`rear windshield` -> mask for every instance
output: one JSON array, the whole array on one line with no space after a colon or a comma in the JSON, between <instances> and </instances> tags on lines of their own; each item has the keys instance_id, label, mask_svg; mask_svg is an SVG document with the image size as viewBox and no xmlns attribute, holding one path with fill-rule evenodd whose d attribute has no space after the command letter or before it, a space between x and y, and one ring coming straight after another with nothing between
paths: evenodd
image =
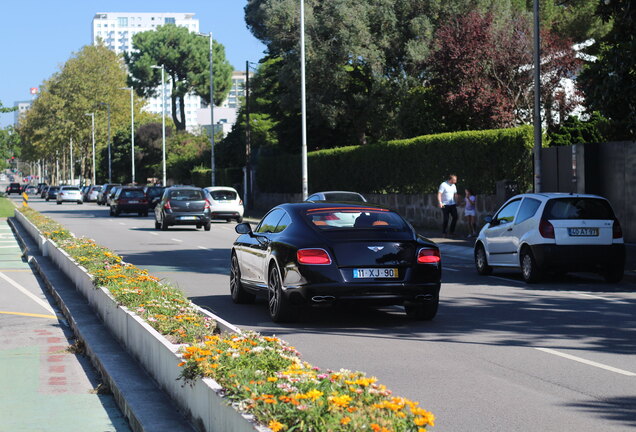
<instances>
[{"instance_id":1,"label":"rear windshield","mask_svg":"<svg viewBox=\"0 0 636 432\"><path fill-rule=\"evenodd\" d=\"M47 189L50 191L55 191L59 189L59 187L55 186L51 186Z\"/></svg>"},{"instance_id":2,"label":"rear windshield","mask_svg":"<svg viewBox=\"0 0 636 432\"><path fill-rule=\"evenodd\" d=\"M201 190L191 190L185 189L183 190L176 190L170 191L170 196L169 194L170 199L186 201L189 200L204 200L203 194Z\"/></svg>"},{"instance_id":3,"label":"rear windshield","mask_svg":"<svg viewBox=\"0 0 636 432\"><path fill-rule=\"evenodd\" d=\"M64 187L64 191L78 191L81 190L77 187Z\"/></svg>"},{"instance_id":4,"label":"rear windshield","mask_svg":"<svg viewBox=\"0 0 636 432\"><path fill-rule=\"evenodd\" d=\"M350 193L325 193L325 199L328 201L334 201L355 202L365 202L362 197L358 194Z\"/></svg>"},{"instance_id":5,"label":"rear windshield","mask_svg":"<svg viewBox=\"0 0 636 432\"><path fill-rule=\"evenodd\" d=\"M229 190L215 190L209 192L213 199L217 201L222 200L236 200L237 196L237 193L233 191Z\"/></svg>"},{"instance_id":6,"label":"rear windshield","mask_svg":"<svg viewBox=\"0 0 636 432\"><path fill-rule=\"evenodd\" d=\"M163 192L164 189L160 187L150 187L152 188L148 188L147 191L148 196L153 197L160 196Z\"/></svg>"},{"instance_id":7,"label":"rear windshield","mask_svg":"<svg viewBox=\"0 0 636 432\"><path fill-rule=\"evenodd\" d=\"M144 198L145 196L143 190L123 190L120 195L121 198Z\"/></svg>"},{"instance_id":8,"label":"rear windshield","mask_svg":"<svg viewBox=\"0 0 636 432\"><path fill-rule=\"evenodd\" d=\"M351 207L349 208L319 208L307 210L305 215L309 222L319 229L328 231L349 230L376 230L407 231L409 228L406 222L397 214L388 210L380 209Z\"/></svg>"},{"instance_id":9,"label":"rear windshield","mask_svg":"<svg viewBox=\"0 0 636 432\"><path fill-rule=\"evenodd\" d=\"M96 191L97 192L101 191L102 187L100 186L94 186L92 189L92 191Z\"/></svg>"},{"instance_id":10,"label":"rear windshield","mask_svg":"<svg viewBox=\"0 0 636 432\"><path fill-rule=\"evenodd\" d=\"M614 220L614 214L610 205L606 200L591 198L581 198L573 197L571 198L564 198L552 199L547 204L544 213L545 218L551 220L585 219L600 220Z\"/></svg>"}]
</instances>

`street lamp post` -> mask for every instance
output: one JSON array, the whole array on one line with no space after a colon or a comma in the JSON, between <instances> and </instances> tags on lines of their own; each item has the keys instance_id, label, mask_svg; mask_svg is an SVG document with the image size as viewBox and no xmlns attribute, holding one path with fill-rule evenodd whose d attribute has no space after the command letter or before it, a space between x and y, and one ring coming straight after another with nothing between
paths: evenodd
<instances>
[{"instance_id":1,"label":"street lamp post","mask_svg":"<svg viewBox=\"0 0 636 432\"><path fill-rule=\"evenodd\" d=\"M540 98L541 85L540 76L540 45L539 22L539 0L534 0L533 11L534 17L534 114L533 118L534 128L534 192L537 193L541 192L541 159L542 137L542 128Z\"/></svg>"},{"instance_id":2,"label":"street lamp post","mask_svg":"<svg viewBox=\"0 0 636 432\"><path fill-rule=\"evenodd\" d=\"M74 177L73 148L73 141L71 136L70 141L70 165L69 169L70 173L70 184L73 185L74 183Z\"/></svg>"},{"instance_id":3,"label":"street lamp post","mask_svg":"<svg viewBox=\"0 0 636 432\"><path fill-rule=\"evenodd\" d=\"M132 184L135 184L135 145L134 138L135 140L134 125L134 89L131 87L125 87L120 90L130 90L130 97L131 119L131 174Z\"/></svg>"},{"instance_id":4,"label":"street lamp post","mask_svg":"<svg viewBox=\"0 0 636 432\"><path fill-rule=\"evenodd\" d=\"M111 145L111 107L110 103L100 102L100 105L104 105L107 107L108 129L108 141L107 145L108 151L108 182L112 184L112 168Z\"/></svg>"},{"instance_id":5,"label":"street lamp post","mask_svg":"<svg viewBox=\"0 0 636 432\"><path fill-rule=\"evenodd\" d=\"M303 200L306 200L308 196L308 178L307 155L307 136L306 119L305 68L305 34L304 11L304 0L300 0L300 36L301 88L301 102L302 128L302 145L301 149L302 155L302 192Z\"/></svg>"},{"instance_id":6,"label":"street lamp post","mask_svg":"<svg viewBox=\"0 0 636 432\"><path fill-rule=\"evenodd\" d=\"M162 186L166 186L167 181L166 180L166 142L165 135L166 137L165 116L165 76L165 68L163 64L160 66L154 65L150 68L161 70L162 91Z\"/></svg>"},{"instance_id":7,"label":"street lamp post","mask_svg":"<svg viewBox=\"0 0 636 432\"><path fill-rule=\"evenodd\" d=\"M215 153L214 120L214 77L213 60L214 56L213 49L213 36L211 31L209 34L198 33L199 36L209 37L209 59L210 65L209 69L210 79L210 116L211 124L210 135L211 157L211 186L215 186Z\"/></svg>"},{"instance_id":8,"label":"street lamp post","mask_svg":"<svg viewBox=\"0 0 636 432\"><path fill-rule=\"evenodd\" d=\"M90 116L91 118L92 140L92 184L95 185L96 183L96 170L95 147L95 132L94 113L85 113L86 116Z\"/></svg>"}]
</instances>

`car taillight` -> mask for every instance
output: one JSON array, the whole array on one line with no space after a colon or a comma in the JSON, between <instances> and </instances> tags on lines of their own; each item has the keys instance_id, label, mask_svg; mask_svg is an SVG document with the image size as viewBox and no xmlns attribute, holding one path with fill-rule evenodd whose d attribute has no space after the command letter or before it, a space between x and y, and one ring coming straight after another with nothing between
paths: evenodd
<instances>
[{"instance_id":1,"label":"car taillight","mask_svg":"<svg viewBox=\"0 0 636 432\"><path fill-rule=\"evenodd\" d=\"M243 201L241 200L239 200L239 205L242 206L243 206Z\"/></svg>"},{"instance_id":2,"label":"car taillight","mask_svg":"<svg viewBox=\"0 0 636 432\"><path fill-rule=\"evenodd\" d=\"M171 210L171 208L170 201L166 201L166 203L164 205L164 209Z\"/></svg>"},{"instance_id":3,"label":"car taillight","mask_svg":"<svg viewBox=\"0 0 636 432\"><path fill-rule=\"evenodd\" d=\"M301 249L297 251L297 257L298 263L302 264L317 265L327 265L332 263L331 259L328 253L323 249Z\"/></svg>"},{"instance_id":4,"label":"car taillight","mask_svg":"<svg viewBox=\"0 0 636 432\"><path fill-rule=\"evenodd\" d=\"M545 219L541 219L539 226L539 231L540 235L544 238L549 238L554 239L555 237L555 232L554 227L549 221Z\"/></svg>"},{"instance_id":5,"label":"car taillight","mask_svg":"<svg viewBox=\"0 0 636 432\"><path fill-rule=\"evenodd\" d=\"M418 264L426 264L439 263L441 260L440 253L438 249L423 248L419 250L417 260Z\"/></svg>"},{"instance_id":6,"label":"car taillight","mask_svg":"<svg viewBox=\"0 0 636 432\"><path fill-rule=\"evenodd\" d=\"M613 229L613 237L614 239L618 239L623 237L623 234L621 226L619 221L616 219L614 220Z\"/></svg>"},{"instance_id":7,"label":"car taillight","mask_svg":"<svg viewBox=\"0 0 636 432\"><path fill-rule=\"evenodd\" d=\"M205 202L204 211L205 209L209 209L211 208L211 204L209 200L206 199Z\"/></svg>"}]
</instances>

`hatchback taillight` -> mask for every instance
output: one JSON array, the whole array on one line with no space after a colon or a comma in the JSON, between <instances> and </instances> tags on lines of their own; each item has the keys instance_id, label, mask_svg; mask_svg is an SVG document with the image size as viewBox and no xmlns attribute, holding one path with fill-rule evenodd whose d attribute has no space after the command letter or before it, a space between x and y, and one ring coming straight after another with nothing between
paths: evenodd
<instances>
[{"instance_id":1,"label":"hatchback taillight","mask_svg":"<svg viewBox=\"0 0 636 432\"><path fill-rule=\"evenodd\" d=\"M168 210L172 210L171 209L170 201L166 201L166 203L164 205L164 209Z\"/></svg>"},{"instance_id":2,"label":"hatchback taillight","mask_svg":"<svg viewBox=\"0 0 636 432\"><path fill-rule=\"evenodd\" d=\"M439 249L421 248L418 253L417 260L418 264L428 264L439 263L441 260Z\"/></svg>"},{"instance_id":3,"label":"hatchback taillight","mask_svg":"<svg viewBox=\"0 0 636 432\"><path fill-rule=\"evenodd\" d=\"M239 200L239 205L242 206L243 206L243 201L241 200Z\"/></svg>"},{"instance_id":4,"label":"hatchback taillight","mask_svg":"<svg viewBox=\"0 0 636 432\"><path fill-rule=\"evenodd\" d=\"M211 204L209 200L206 199L205 201L204 210L209 209L211 208Z\"/></svg>"},{"instance_id":5,"label":"hatchback taillight","mask_svg":"<svg viewBox=\"0 0 636 432\"><path fill-rule=\"evenodd\" d=\"M615 239L619 239L623 237L623 234L621 226L619 221L616 219L614 220L613 229L613 238Z\"/></svg>"},{"instance_id":6,"label":"hatchback taillight","mask_svg":"<svg viewBox=\"0 0 636 432\"><path fill-rule=\"evenodd\" d=\"M317 265L327 265L332 263L331 259L328 253L323 249L301 249L297 251L297 257L298 263L302 264Z\"/></svg>"},{"instance_id":7,"label":"hatchback taillight","mask_svg":"<svg viewBox=\"0 0 636 432\"><path fill-rule=\"evenodd\" d=\"M544 238L548 238L553 239L555 238L555 232L554 227L549 221L545 219L541 219L539 226L539 231L540 235Z\"/></svg>"}]
</instances>

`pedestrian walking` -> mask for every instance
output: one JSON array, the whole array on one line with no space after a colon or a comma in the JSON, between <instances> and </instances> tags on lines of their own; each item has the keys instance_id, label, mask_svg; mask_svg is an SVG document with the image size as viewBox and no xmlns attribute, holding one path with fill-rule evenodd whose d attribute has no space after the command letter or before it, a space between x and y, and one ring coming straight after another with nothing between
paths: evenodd
<instances>
[{"instance_id":1,"label":"pedestrian walking","mask_svg":"<svg viewBox=\"0 0 636 432\"><path fill-rule=\"evenodd\" d=\"M438 206L442 209L443 217L442 234L445 236L449 235L454 235L454 233L457 221L457 205L458 197L456 184L457 182L457 175L451 174L446 181L441 184L438 190ZM448 227L449 219L450 217L450 228Z\"/></svg>"},{"instance_id":2,"label":"pedestrian walking","mask_svg":"<svg viewBox=\"0 0 636 432\"><path fill-rule=\"evenodd\" d=\"M464 198L465 207L464 214L466 219L469 226L469 233L467 237L475 237L477 233L476 230L476 204L477 200L476 197L471 189L465 188L465 200Z\"/></svg>"}]
</instances>

